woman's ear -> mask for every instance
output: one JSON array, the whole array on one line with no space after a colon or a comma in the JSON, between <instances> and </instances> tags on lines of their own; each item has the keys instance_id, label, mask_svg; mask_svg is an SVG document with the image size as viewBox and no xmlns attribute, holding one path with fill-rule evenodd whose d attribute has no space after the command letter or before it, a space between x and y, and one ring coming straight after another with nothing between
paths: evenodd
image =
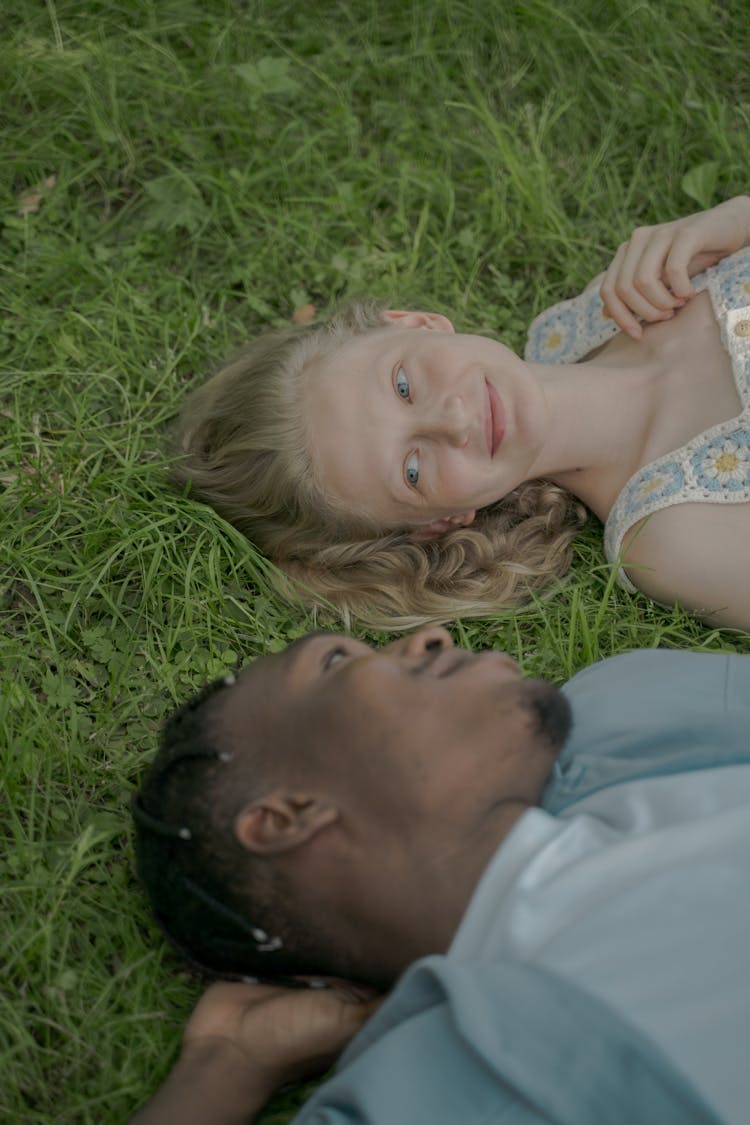
<instances>
[{"instance_id":1,"label":"woman's ear","mask_svg":"<svg viewBox=\"0 0 750 1125\"><path fill-rule=\"evenodd\" d=\"M256 855L272 855L291 850L308 842L320 831L338 818L338 810L330 803L306 794L292 794L278 789L257 799L239 812L234 823L234 835L242 846Z\"/></svg>"},{"instance_id":2,"label":"woman's ear","mask_svg":"<svg viewBox=\"0 0 750 1125\"><path fill-rule=\"evenodd\" d=\"M430 312L388 309L381 315L386 322L405 328L423 328L450 333L455 332L452 322L445 316L439 313Z\"/></svg>"},{"instance_id":3,"label":"woman's ear","mask_svg":"<svg viewBox=\"0 0 750 1125\"><path fill-rule=\"evenodd\" d=\"M415 542L424 542L433 540L441 537L448 532L456 528L469 526L475 520L476 510L469 510L465 512L417 526L411 531L410 538Z\"/></svg>"}]
</instances>

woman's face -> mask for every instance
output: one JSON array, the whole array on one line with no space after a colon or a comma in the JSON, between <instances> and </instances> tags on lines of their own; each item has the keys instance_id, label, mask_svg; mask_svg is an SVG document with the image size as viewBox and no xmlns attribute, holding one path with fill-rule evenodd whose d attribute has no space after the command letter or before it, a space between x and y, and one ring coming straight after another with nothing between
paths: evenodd
<instances>
[{"instance_id":1,"label":"woman's face","mask_svg":"<svg viewBox=\"0 0 750 1125\"><path fill-rule=\"evenodd\" d=\"M547 410L543 392L526 364L505 346L485 337L455 334L449 321L436 313L387 313L389 325L346 343L330 356L312 361L307 372L303 398L313 460L323 488L346 505L379 521L385 527L413 527L417 538L431 538L455 524L470 524L476 510L501 498L532 475L547 427Z\"/></svg>"}]
</instances>

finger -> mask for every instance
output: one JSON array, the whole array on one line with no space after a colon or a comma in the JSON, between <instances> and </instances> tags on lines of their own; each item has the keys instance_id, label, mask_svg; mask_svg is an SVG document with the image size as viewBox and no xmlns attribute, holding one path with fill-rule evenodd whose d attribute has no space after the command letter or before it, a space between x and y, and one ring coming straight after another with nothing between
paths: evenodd
<instances>
[{"instance_id":1,"label":"finger","mask_svg":"<svg viewBox=\"0 0 750 1125\"><path fill-rule=\"evenodd\" d=\"M681 296L673 293L665 282L665 268L677 234L674 228L656 232L644 247L640 257L635 264L630 282L633 290L655 308L665 312L681 307L684 302ZM621 298L628 302L630 294L621 291Z\"/></svg>"},{"instance_id":2,"label":"finger","mask_svg":"<svg viewBox=\"0 0 750 1125\"><path fill-rule=\"evenodd\" d=\"M269 1041L273 1029L273 1040L281 1045L281 1049L290 1051L299 1059L312 1056L317 1059L324 1055L332 1060L361 1028L382 1003L382 996L354 1002L350 999L344 999L331 991L314 993L297 993L293 1006L287 1003L283 1011L279 1006L274 1013L269 1011L264 1027L264 1033ZM253 1035L257 1034L257 1028L253 1029Z\"/></svg>"},{"instance_id":3,"label":"finger","mask_svg":"<svg viewBox=\"0 0 750 1125\"><path fill-rule=\"evenodd\" d=\"M695 256L698 249L695 236L689 229L685 228L676 235L664 265L664 275L668 284L676 296L686 299L694 295L695 291L690 280L690 265Z\"/></svg>"},{"instance_id":4,"label":"finger","mask_svg":"<svg viewBox=\"0 0 750 1125\"><path fill-rule=\"evenodd\" d=\"M620 270L628 246L624 242L619 248L606 272L600 289L600 293L604 306L604 314L613 319L619 328L635 339L640 339L642 332L641 328L636 318L618 295L617 286Z\"/></svg>"},{"instance_id":5,"label":"finger","mask_svg":"<svg viewBox=\"0 0 750 1125\"><path fill-rule=\"evenodd\" d=\"M625 247L615 284L616 297L638 316L647 321L663 320L680 303L678 298L673 298L660 279L664 262L673 237L671 225L666 229L638 228Z\"/></svg>"},{"instance_id":6,"label":"finger","mask_svg":"<svg viewBox=\"0 0 750 1125\"><path fill-rule=\"evenodd\" d=\"M185 1041L198 1037L224 1034L227 1028L249 1009L263 1003L280 990L271 986L238 982L218 981L209 986L197 1003L185 1029Z\"/></svg>"},{"instance_id":7,"label":"finger","mask_svg":"<svg viewBox=\"0 0 750 1125\"><path fill-rule=\"evenodd\" d=\"M327 976L313 978L309 977L305 978L312 987L318 987L325 986L346 1000L356 1002L382 996L379 991L368 985L338 977Z\"/></svg>"},{"instance_id":8,"label":"finger","mask_svg":"<svg viewBox=\"0 0 750 1125\"><path fill-rule=\"evenodd\" d=\"M672 316L674 309L682 306L682 300L678 298L673 298L666 288L659 282L652 279L647 281L633 282L626 286L618 286L617 293L618 298L638 317L649 322L661 321Z\"/></svg>"},{"instance_id":9,"label":"finger","mask_svg":"<svg viewBox=\"0 0 750 1125\"><path fill-rule=\"evenodd\" d=\"M613 320L619 328L634 339L640 339L642 335L642 329L638 320L623 302L615 294L606 295L602 288L602 297L604 304L604 315Z\"/></svg>"},{"instance_id":10,"label":"finger","mask_svg":"<svg viewBox=\"0 0 750 1125\"><path fill-rule=\"evenodd\" d=\"M297 1080L314 1076L329 1068L383 1001L382 996L354 1004L335 999L332 993L328 993L325 998L329 1003L316 1004L314 1012L308 1012L309 1018L304 1026L298 1021L292 1038L285 1034L281 1051L286 1057L283 1064L286 1080ZM277 1050L276 1065L282 1061Z\"/></svg>"},{"instance_id":11,"label":"finger","mask_svg":"<svg viewBox=\"0 0 750 1125\"><path fill-rule=\"evenodd\" d=\"M346 1013L349 1023L353 1026L358 1027L363 1025L370 1017L382 1004L385 998L384 996L376 996L354 1001L350 999L342 999L342 1006Z\"/></svg>"},{"instance_id":12,"label":"finger","mask_svg":"<svg viewBox=\"0 0 750 1125\"><path fill-rule=\"evenodd\" d=\"M225 1003L246 1004L253 1001L257 1002L283 992L283 985L274 981L255 978L248 976L236 981L214 981L208 988L204 994L203 1000L209 998L217 1002Z\"/></svg>"}]
</instances>

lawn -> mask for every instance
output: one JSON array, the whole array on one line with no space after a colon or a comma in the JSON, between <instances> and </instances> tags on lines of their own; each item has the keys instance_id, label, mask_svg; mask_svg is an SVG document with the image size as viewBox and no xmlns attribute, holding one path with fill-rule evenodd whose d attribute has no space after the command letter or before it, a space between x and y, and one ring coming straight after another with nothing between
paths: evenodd
<instances>
[{"instance_id":1,"label":"lawn","mask_svg":"<svg viewBox=\"0 0 750 1125\"><path fill-rule=\"evenodd\" d=\"M273 597L264 560L231 527L167 484L165 432L185 394L247 336L268 325L283 325L306 303L323 312L342 297L367 294L447 312L461 328L491 331L519 349L530 317L557 298L576 294L636 224L672 218L747 190L750 165L750 22L742 5L696 0L677 2L442 0L125 0L17 0L0 37L0 267L0 659L3 675L0 1054L2 1122L123 1122L165 1074L200 985L161 943L133 875L128 799L153 750L162 716L203 682L308 630L310 615ZM578 543L572 578L553 599L526 612L454 625L459 641L508 649L528 671L561 681L592 660L633 647L658 645L750 652L750 634L710 631L680 611L662 609L613 587L594 521ZM285 1095L262 1120L287 1122L297 1095Z\"/></svg>"}]
</instances>

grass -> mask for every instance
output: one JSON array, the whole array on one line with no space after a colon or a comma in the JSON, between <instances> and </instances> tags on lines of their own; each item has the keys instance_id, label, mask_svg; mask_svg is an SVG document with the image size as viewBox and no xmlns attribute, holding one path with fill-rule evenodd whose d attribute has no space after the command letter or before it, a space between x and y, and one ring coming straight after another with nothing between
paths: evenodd
<instances>
[{"instance_id":1,"label":"grass","mask_svg":"<svg viewBox=\"0 0 750 1125\"><path fill-rule=\"evenodd\" d=\"M1 868L0 1119L28 1123L123 1121L164 1076L198 987L159 941L132 874L128 801L166 712L209 677L307 631L309 615L272 598L262 558L210 511L169 490L165 482L163 432L185 393L243 339L309 302L322 309L355 292L428 304L520 347L530 317L553 300L579 291L636 223L667 219L747 189L750 128L750 26L740 6L702 0L677 3L539 0L511 4L481 0L320 0L133 0L120 6L95 0L19 0L0 44L0 209L0 400L3 715ZM633 647L658 645L750 652L749 634L709 631L690 618L613 589L594 526L579 541L573 579L558 597L521 615L455 625L461 642L507 647L531 671L560 681L592 660ZM285 1095L263 1117L267 1123L288 1121L297 1095Z\"/></svg>"}]
</instances>

